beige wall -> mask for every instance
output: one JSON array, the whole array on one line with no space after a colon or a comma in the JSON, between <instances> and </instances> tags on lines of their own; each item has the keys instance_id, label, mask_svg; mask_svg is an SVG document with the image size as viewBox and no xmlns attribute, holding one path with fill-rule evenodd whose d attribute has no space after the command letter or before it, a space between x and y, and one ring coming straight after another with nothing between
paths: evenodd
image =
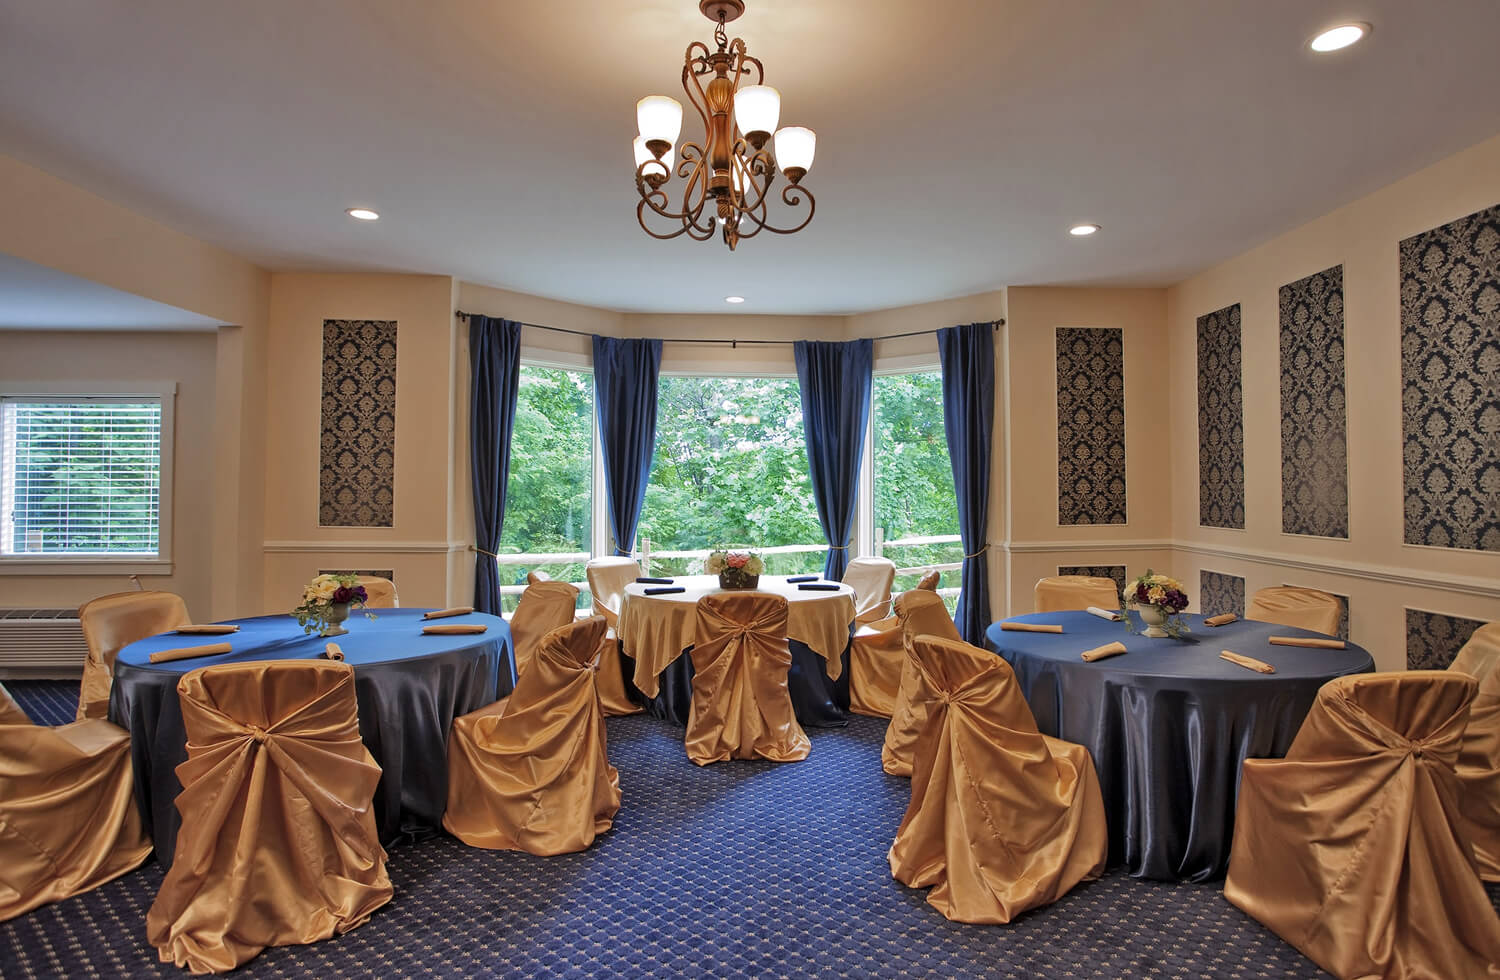
<instances>
[{"instance_id":1,"label":"beige wall","mask_svg":"<svg viewBox=\"0 0 1500 980\"><path fill-rule=\"evenodd\" d=\"M1350 597L1352 639L1370 649L1381 669L1399 669L1405 664L1405 606L1487 620L1500 619L1500 556L1488 553L1404 545L1398 241L1500 202L1500 140L1499 136L1445 160L1173 287L1167 299L1172 437L1173 535L1178 545L1174 569L1195 588L1200 567L1245 576L1248 591L1285 582L1327 589ZM1350 521L1348 541L1282 534L1281 526L1278 287L1342 262L1344 270ZM1196 316L1241 303L1245 423L1246 526L1243 531L1197 527Z\"/></svg>"}]
</instances>

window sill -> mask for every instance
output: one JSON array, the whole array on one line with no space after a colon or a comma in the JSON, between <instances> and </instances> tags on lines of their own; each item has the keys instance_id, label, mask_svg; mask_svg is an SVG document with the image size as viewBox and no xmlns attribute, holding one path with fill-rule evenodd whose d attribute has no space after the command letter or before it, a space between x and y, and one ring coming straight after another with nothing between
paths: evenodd
<instances>
[{"instance_id":1,"label":"window sill","mask_svg":"<svg viewBox=\"0 0 1500 980\"><path fill-rule=\"evenodd\" d=\"M15 575L44 576L89 576L122 575L164 576L173 574L173 562L169 559L115 557L63 558L55 556L24 557L20 556L0 556L0 576Z\"/></svg>"}]
</instances>

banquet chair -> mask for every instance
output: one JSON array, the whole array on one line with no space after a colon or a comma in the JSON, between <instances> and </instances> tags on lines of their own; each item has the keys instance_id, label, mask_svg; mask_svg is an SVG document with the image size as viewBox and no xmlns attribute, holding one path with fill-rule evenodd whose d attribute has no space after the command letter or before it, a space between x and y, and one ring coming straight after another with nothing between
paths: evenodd
<instances>
[{"instance_id":1,"label":"banquet chair","mask_svg":"<svg viewBox=\"0 0 1500 980\"><path fill-rule=\"evenodd\" d=\"M392 580L383 577L363 575L358 575L358 584L366 589L367 598L364 605L371 609L388 608L399 608L398 592Z\"/></svg>"},{"instance_id":2,"label":"banquet chair","mask_svg":"<svg viewBox=\"0 0 1500 980\"><path fill-rule=\"evenodd\" d=\"M890 559L881 557L859 557L850 561L841 580L855 590L856 624L867 624L887 618L891 613L891 592L897 566Z\"/></svg>"},{"instance_id":3,"label":"banquet chair","mask_svg":"<svg viewBox=\"0 0 1500 980\"><path fill-rule=\"evenodd\" d=\"M107 595L87 601L78 612L87 648L76 719L103 719L107 717L116 655L123 647L133 642L186 625L191 622L185 603L176 594L160 591L133 591Z\"/></svg>"},{"instance_id":4,"label":"banquet chair","mask_svg":"<svg viewBox=\"0 0 1500 980\"><path fill-rule=\"evenodd\" d=\"M517 676L523 673L546 633L574 621L579 589L567 582L548 580L527 585L521 595L517 607L509 621Z\"/></svg>"},{"instance_id":5,"label":"banquet chair","mask_svg":"<svg viewBox=\"0 0 1500 980\"><path fill-rule=\"evenodd\" d=\"M134 795L129 733L104 720L86 719L55 727L35 725L0 685L0 923L45 904L88 891L141 865L153 847L143 832Z\"/></svg>"},{"instance_id":6,"label":"banquet chair","mask_svg":"<svg viewBox=\"0 0 1500 980\"><path fill-rule=\"evenodd\" d=\"M905 656L899 611L909 593L897 595L893 602L896 613L884 620L857 628L851 642L850 655L850 703L853 712L872 716L890 718L894 712L905 661ZM929 573L917 586L915 591L935 591L936 573ZM933 584L924 586L930 577Z\"/></svg>"},{"instance_id":7,"label":"banquet chair","mask_svg":"<svg viewBox=\"0 0 1500 980\"><path fill-rule=\"evenodd\" d=\"M596 616L549 631L512 694L484 708L455 719L449 740L448 802L442 826L467 844L480 848L516 850L547 856L584 850L610 828L621 801L618 773L608 760L605 727L597 696L593 661L607 628L603 618Z\"/></svg>"},{"instance_id":8,"label":"banquet chair","mask_svg":"<svg viewBox=\"0 0 1500 980\"><path fill-rule=\"evenodd\" d=\"M1122 598L1113 579L1108 578L1074 575L1060 575L1040 578L1034 586L1034 611L1039 613L1058 611L1084 610L1092 606L1114 611L1121 607Z\"/></svg>"},{"instance_id":9,"label":"banquet chair","mask_svg":"<svg viewBox=\"0 0 1500 980\"><path fill-rule=\"evenodd\" d=\"M1338 599L1327 593L1311 589L1287 586L1263 588L1253 594L1247 608L1246 619L1305 629L1331 636L1337 635L1342 609Z\"/></svg>"},{"instance_id":10,"label":"banquet chair","mask_svg":"<svg viewBox=\"0 0 1500 980\"><path fill-rule=\"evenodd\" d=\"M940 585L941 573L939 570L931 570L923 575L919 580L915 588L930 591L936 591Z\"/></svg>"},{"instance_id":11,"label":"banquet chair","mask_svg":"<svg viewBox=\"0 0 1500 980\"><path fill-rule=\"evenodd\" d=\"M1454 767L1477 685L1473 677L1451 671L1407 671L1343 676L1324 684L1284 759L1247 759L1243 764L1225 897L1337 977L1500 977L1500 922L1479 878L1472 851L1456 832L1458 787Z\"/></svg>"},{"instance_id":12,"label":"banquet chair","mask_svg":"<svg viewBox=\"0 0 1500 980\"><path fill-rule=\"evenodd\" d=\"M393 897L371 802L381 773L360 738L353 669L347 663L317 660L268 660L203 668L184 674L177 686L189 756L176 770L183 787L175 802L183 818L172 863L146 916L147 936L163 960L197 973L229 971L253 958L266 947L313 943L356 928Z\"/></svg>"},{"instance_id":13,"label":"banquet chair","mask_svg":"<svg viewBox=\"0 0 1500 980\"><path fill-rule=\"evenodd\" d=\"M795 716L788 686L788 674L792 660L787 635L787 600L782 596L756 592L733 592L704 595L696 604L696 639L690 655L695 672L684 746L689 759L700 766L723 760L760 758L778 762L798 761L809 756L811 745Z\"/></svg>"},{"instance_id":14,"label":"banquet chair","mask_svg":"<svg viewBox=\"0 0 1500 980\"><path fill-rule=\"evenodd\" d=\"M902 640L903 660L900 684L882 748L882 768L889 774L908 777L912 776L918 739L926 718L926 694L922 691L923 677L916 664L913 644L916 637L926 635L957 641L963 640L941 597L935 592L914 590L903 594L898 610Z\"/></svg>"},{"instance_id":15,"label":"banquet chair","mask_svg":"<svg viewBox=\"0 0 1500 980\"><path fill-rule=\"evenodd\" d=\"M641 712L642 706L631 700L618 635L618 624L625 588L641 574L639 564L631 557L618 556L591 559L585 569L590 589L594 614L603 617L608 628L601 640L596 663L597 685L602 709L607 716L621 716Z\"/></svg>"},{"instance_id":16,"label":"banquet chair","mask_svg":"<svg viewBox=\"0 0 1500 980\"><path fill-rule=\"evenodd\" d=\"M1081 881L1096 879L1106 864L1108 838L1102 796L1093 762L1085 747L1041 735L1011 669L1001 658L966 643L924 635L914 639L914 660L923 677L924 716L910 801L888 855L893 878L913 888L930 888L926 901L950 920L972 923L1007 923L1026 910L1054 902Z\"/></svg>"},{"instance_id":17,"label":"banquet chair","mask_svg":"<svg viewBox=\"0 0 1500 980\"><path fill-rule=\"evenodd\" d=\"M531 570L526 577L526 581L528 585L533 585L539 583L553 580L550 574L540 570Z\"/></svg>"},{"instance_id":18,"label":"banquet chair","mask_svg":"<svg viewBox=\"0 0 1500 980\"><path fill-rule=\"evenodd\" d=\"M1474 676L1478 685L1463 738L1456 767L1460 791L1461 828L1473 847L1481 877L1488 881L1500 881L1500 668L1500 623L1489 623L1476 629L1448 669Z\"/></svg>"}]
</instances>

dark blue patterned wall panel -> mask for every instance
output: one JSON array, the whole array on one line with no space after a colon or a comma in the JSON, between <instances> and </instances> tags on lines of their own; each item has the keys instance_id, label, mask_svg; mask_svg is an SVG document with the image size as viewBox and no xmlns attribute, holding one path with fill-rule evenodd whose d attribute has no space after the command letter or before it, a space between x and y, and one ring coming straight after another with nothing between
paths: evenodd
<instances>
[{"instance_id":1,"label":"dark blue patterned wall panel","mask_svg":"<svg viewBox=\"0 0 1500 980\"><path fill-rule=\"evenodd\" d=\"M1123 360L1123 331L1118 328L1057 328L1056 337L1058 456L1058 512L1060 525L1127 524Z\"/></svg>"},{"instance_id":2,"label":"dark blue patterned wall panel","mask_svg":"<svg viewBox=\"0 0 1500 980\"><path fill-rule=\"evenodd\" d=\"M1073 575L1113 579L1115 583L1117 593L1123 593L1126 579L1126 565L1111 565L1109 566L1059 566L1058 575Z\"/></svg>"},{"instance_id":3,"label":"dark blue patterned wall panel","mask_svg":"<svg viewBox=\"0 0 1500 980\"><path fill-rule=\"evenodd\" d=\"M392 569L319 569L319 574L351 574L361 576L370 576L384 578L394 582L394 574Z\"/></svg>"},{"instance_id":4,"label":"dark blue patterned wall panel","mask_svg":"<svg viewBox=\"0 0 1500 980\"><path fill-rule=\"evenodd\" d=\"M1245 580L1241 577L1207 570L1200 570L1200 587L1199 608L1204 615L1218 615L1226 613L1233 613L1243 618L1246 608Z\"/></svg>"},{"instance_id":5,"label":"dark blue patterned wall panel","mask_svg":"<svg viewBox=\"0 0 1500 980\"><path fill-rule=\"evenodd\" d=\"M1199 493L1201 526L1243 529L1245 524L1243 421L1241 363L1241 310L1236 304L1197 318L1198 422L1200 486Z\"/></svg>"},{"instance_id":6,"label":"dark blue patterned wall panel","mask_svg":"<svg viewBox=\"0 0 1500 980\"><path fill-rule=\"evenodd\" d=\"M1406 609L1407 645L1407 669L1446 669L1482 621L1419 610Z\"/></svg>"},{"instance_id":7,"label":"dark blue patterned wall panel","mask_svg":"<svg viewBox=\"0 0 1500 980\"><path fill-rule=\"evenodd\" d=\"M1281 431L1282 525L1284 533L1341 538L1348 538L1348 513L1343 291L1342 266L1336 266L1284 286L1279 290Z\"/></svg>"},{"instance_id":8,"label":"dark blue patterned wall panel","mask_svg":"<svg viewBox=\"0 0 1500 980\"><path fill-rule=\"evenodd\" d=\"M1405 518L1405 542L1413 544L1500 552L1500 209L1500 204L1400 242Z\"/></svg>"},{"instance_id":9,"label":"dark blue patterned wall panel","mask_svg":"<svg viewBox=\"0 0 1500 980\"><path fill-rule=\"evenodd\" d=\"M324 320L323 328L323 375L322 382L319 525L326 526L390 527L393 523L393 506L397 323L393 321Z\"/></svg>"}]
</instances>

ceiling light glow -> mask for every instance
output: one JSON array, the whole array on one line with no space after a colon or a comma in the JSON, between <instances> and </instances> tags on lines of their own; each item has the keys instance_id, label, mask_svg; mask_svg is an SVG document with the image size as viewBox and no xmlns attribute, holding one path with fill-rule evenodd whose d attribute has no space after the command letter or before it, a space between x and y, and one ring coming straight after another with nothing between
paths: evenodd
<instances>
[{"instance_id":1,"label":"ceiling light glow","mask_svg":"<svg viewBox=\"0 0 1500 980\"><path fill-rule=\"evenodd\" d=\"M1069 229L1069 234L1078 237L1084 237L1092 235L1100 230L1100 226L1092 223L1081 223L1073 226Z\"/></svg>"},{"instance_id":2,"label":"ceiling light glow","mask_svg":"<svg viewBox=\"0 0 1500 980\"><path fill-rule=\"evenodd\" d=\"M1351 46L1363 38L1370 30L1369 24L1361 23L1349 23L1336 26L1319 33L1309 41L1309 46L1314 52L1325 53L1335 51Z\"/></svg>"},{"instance_id":3,"label":"ceiling light glow","mask_svg":"<svg viewBox=\"0 0 1500 980\"><path fill-rule=\"evenodd\" d=\"M346 214L351 217L363 221L375 221L380 217L378 212L368 208L358 207L346 209Z\"/></svg>"},{"instance_id":4,"label":"ceiling light glow","mask_svg":"<svg viewBox=\"0 0 1500 980\"><path fill-rule=\"evenodd\" d=\"M732 295L725 297L725 302L732 304L741 304L745 302L744 296Z\"/></svg>"}]
</instances>

